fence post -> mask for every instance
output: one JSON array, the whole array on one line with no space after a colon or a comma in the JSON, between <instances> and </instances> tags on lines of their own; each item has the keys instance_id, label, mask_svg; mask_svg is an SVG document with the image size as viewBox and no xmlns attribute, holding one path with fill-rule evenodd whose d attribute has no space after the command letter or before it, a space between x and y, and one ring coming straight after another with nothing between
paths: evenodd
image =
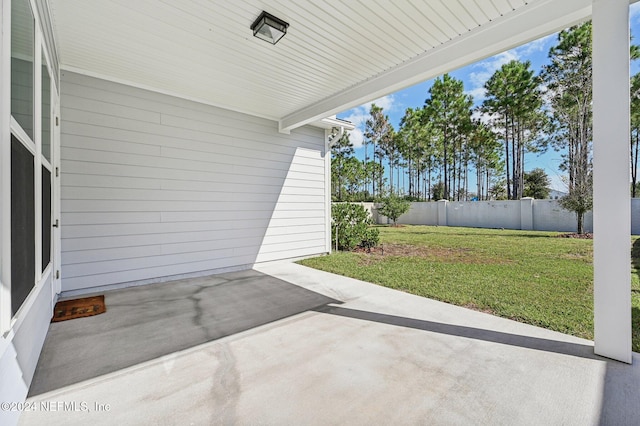
<instances>
[{"instance_id":1,"label":"fence post","mask_svg":"<svg viewBox=\"0 0 640 426\"><path fill-rule=\"evenodd\" d=\"M449 201L445 199L442 199L438 201L438 226L447 226L447 210Z\"/></svg>"},{"instance_id":2,"label":"fence post","mask_svg":"<svg viewBox=\"0 0 640 426\"><path fill-rule=\"evenodd\" d=\"M530 197L525 197L520 200L521 218L521 230L534 230L533 223L533 207L534 199Z\"/></svg>"}]
</instances>

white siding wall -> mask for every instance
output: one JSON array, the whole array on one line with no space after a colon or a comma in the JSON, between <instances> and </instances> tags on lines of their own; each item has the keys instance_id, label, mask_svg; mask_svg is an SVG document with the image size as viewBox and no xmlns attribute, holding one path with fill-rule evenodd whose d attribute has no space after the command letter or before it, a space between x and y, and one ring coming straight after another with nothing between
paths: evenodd
<instances>
[{"instance_id":1,"label":"white siding wall","mask_svg":"<svg viewBox=\"0 0 640 426\"><path fill-rule=\"evenodd\" d=\"M287 135L278 133L275 122L69 72L62 72L62 134L61 138L62 180L62 290L67 291L131 282L160 280L164 277L252 267L253 263L326 252L325 231L325 197L324 130L306 126Z\"/></svg>"}]
</instances>

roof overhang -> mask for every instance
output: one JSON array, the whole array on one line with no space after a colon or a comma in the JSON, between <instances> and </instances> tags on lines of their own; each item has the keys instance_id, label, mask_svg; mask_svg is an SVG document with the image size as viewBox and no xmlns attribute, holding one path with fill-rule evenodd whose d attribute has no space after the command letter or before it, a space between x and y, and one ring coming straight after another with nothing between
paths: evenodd
<instances>
[{"instance_id":1,"label":"roof overhang","mask_svg":"<svg viewBox=\"0 0 640 426\"><path fill-rule=\"evenodd\" d=\"M541 0L533 1L518 9L487 24L474 29L394 68L297 111L282 118L279 122L280 131L287 131L313 121L328 114L335 114L414 85L442 74L540 38L588 19L591 14L591 0Z\"/></svg>"},{"instance_id":2,"label":"roof overhang","mask_svg":"<svg viewBox=\"0 0 640 426\"><path fill-rule=\"evenodd\" d=\"M283 133L307 124L330 126L322 119L573 25L591 17L592 0L431 0L417 4L409 0L379 3L374 10L367 2L281 0L267 11L290 23L287 35L274 46L252 36L249 26L263 9L263 3L256 0L237 2L210 0L159 2L152 0L103 0L96 2L81 0L50 0L62 68L169 94L277 121Z\"/></svg>"}]
</instances>

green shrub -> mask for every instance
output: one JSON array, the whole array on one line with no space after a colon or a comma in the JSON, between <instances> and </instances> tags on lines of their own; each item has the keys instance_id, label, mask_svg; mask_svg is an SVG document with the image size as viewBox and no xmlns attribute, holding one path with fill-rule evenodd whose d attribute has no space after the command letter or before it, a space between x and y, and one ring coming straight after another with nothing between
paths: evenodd
<instances>
[{"instance_id":1,"label":"green shrub","mask_svg":"<svg viewBox=\"0 0 640 426\"><path fill-rule=\"evenodd\" d=\"M368 228L365 233L360 245L361 247L369 249L378 245L379 243L379 233L378 229L372 228Z\"/></svg>"},{"instance_id":2,"label":"green shrub","mask_svg":"<svg viewBox=\"0 0 640 426\"><path fill-rule=\"evenodd\" d=\"M357 247L371 248L377 245L379 241L379 234L377 229L370 228L371 220L368 213L362 205L349 203L338 203L332 205L332 247L342 250L352 250Z\"/></svg>"},{"instance_id":3,"label":"green shrub","mask_svg":"<svg viewBox=\"0 0 640 426\"><path fill-rule=\"evenodd\" d=\"M389 218L396 224L398 218L409 210L411 205L409 201L392 194L387 197L383 199L380 207L378 207L378 213Z\"/></svg>"}]
</instances>

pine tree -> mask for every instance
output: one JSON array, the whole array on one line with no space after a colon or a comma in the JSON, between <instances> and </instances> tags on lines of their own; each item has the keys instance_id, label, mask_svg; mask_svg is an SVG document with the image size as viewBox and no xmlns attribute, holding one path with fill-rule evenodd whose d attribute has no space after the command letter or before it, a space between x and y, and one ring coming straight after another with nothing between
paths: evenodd
<instances>
[{"instance_id":1,"label":"pine tree","mask_svg":"<svg viewBox=\"0 0 640 426\"><path fill-rule=\"evenodd\" d=\"M580 25L559 32L557 45L551 48L549 55L551 63L543 68L543 77L547 84L553 124L552 143L557 150L564 150L562 169L568 171L568 185L569 193L564 203L566 208L576 213L578 224L578 233L583 233L583 216L592 206L592 170L591 157L592 135L592 67L591 22Z\"/></svg>"},{"instance_id":2,"label":"pine tree","mask_svg":"<svg viewBox=\"0 0 640 426\"><path fill-rule=\"evenodd\" d=\"M430 122L423 119L424 114L424 110L420 108L416 109L411 108L407 108L405 114L401 120L397 138L398 139L397 146L400 152L400 156L405 160L408 170L408 196L418 199L421 197L422 193L420 189L420 179L422 172L427 172L430 177L433 162L434 150L432 143L431 132L432 127ZM424 190L427 195L429 190Z\"/></svg>"},{"instance_id":3,"label":"pine tree","mask_svg":"<svg viewBox=\"0 0 640 426\"><path fill-rule=\"evenodd\" d=\"M529 172L525 172L524 181L525 179L524 196L527 197L531 197L537 199L545 199L549 197L550 191L549 187L550 183L550 179L546 173L542 168L535 168Z\"/></svg>"},{"instance_id":4,"label":"pine tree","mask_svg":"<svg viewBox=\"0 0 640 426\"><path fill-rule=\"evenodd\" d=\"M376 198L376 182L378 185L378 192L382 190L384 169L383 170L382 161L385 156L385 149L391 143L390 141L393 137L393 129L389 121L388 116L384 115L383 108L372 103L370 111L370 115L365 124L365 143L373 145L373 154L374 162L378 158L378 167L369 166L366 150L365 153L365 168L371 172L370 176L372 184L372 197Z\"/></svg>"},{"instance_id":5,"label":"pine tree","mask_svg":"<svg viewBox=\"0 0 640 426\"><path fill-rule=\"evenodd\" d=\"M500 158L500 153L501 145L496 136L487 125L475 119L470 135L469 146L472 162L476 172L477 192L478 200L489 199L489 187L492 175L502 170L502 164Z\"/></svg>"},{"instance_id":6,"label":"pine tree","mask_svg":"<svg viewBox=\"0 0 640 426\"><path fill-rule=\"evenodd\" d=\"M437 141L442 150L442 162L444 195L446 199L451 199L452 186L455 187L456 171L456 165L461 166L458 162L460 149L463 140L463 136L471 120L471 112L472 100L470 96L465 94L463 82L452 77L448 74L444 74L441 78L437 78L429 91L430 97L425 100L425 114L423 118L431 123Z\"/></svg>"},{"instance_id":7,"label":"pine tree","mask_svg":"<svg viewBox=\"0 0 640 426\"><path fill-rule=\"evenodd\" d=\"M355 150L349 138L349 134L345 131L340 139L333 143L331 150L332 192L333 197L335 201L344 201L345 194L343 192L345 188L345 169L349 159L353 157Z\"/></svg>"},{"instance_id":8,"label":"pine tree","mask_svg":"<svg viewBox=\"0 0 640 426\"><path fill-rule=\"evenodd\" d=\"M513 60L504 65L491 76L484 86L487 91L487 97L483 103L482 110L494 117L493 124L504 143L504 147L507 184L507 198L512 199L518 199L522 196L524 185L524 173L525 153L538 150L541 146L537 141L538 136L543 128L545 121L545 116L542 110L542 96L540 88L540 81L531 69L529 61L524 62Z\"/></svg>"}]
</instances>

